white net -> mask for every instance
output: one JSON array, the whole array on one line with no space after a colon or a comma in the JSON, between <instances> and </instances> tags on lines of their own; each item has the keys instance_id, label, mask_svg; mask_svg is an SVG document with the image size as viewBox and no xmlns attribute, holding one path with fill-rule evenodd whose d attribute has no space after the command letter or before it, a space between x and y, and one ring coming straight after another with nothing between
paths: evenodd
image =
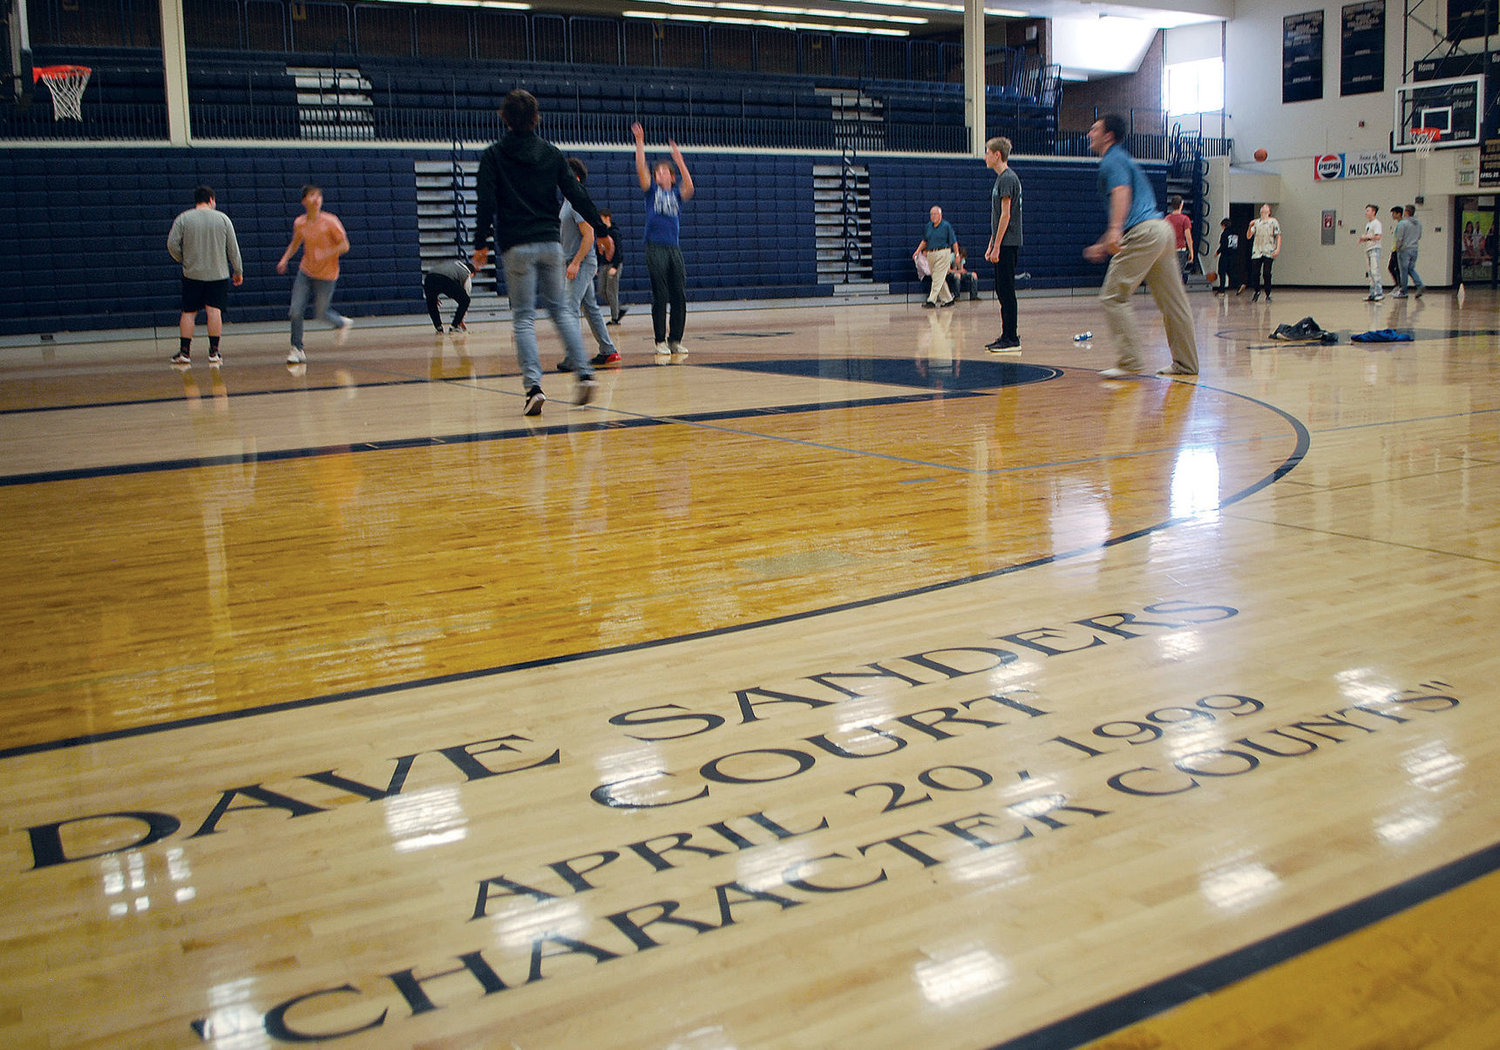
<instances>
[{"instance_id":1,"label":"white net","mask_svg":"<svg viewBox=\"0 0 1500 1050\"><path fill-rule=\"evenodd\" d=\"M1412 133L1414 152L1420 157L1425 157L1430 155L1434 152L1436 144L1441 134L1440 129L1430 128L1413 128Z\"/></svg>"},{"instance_id":2,"label":"white net","mask_svg":"<svg viewBox=\"0 0 1500 1050\"><path fill-rule=\"evenodd\" d=\"M46 82L52 99L55 119L82 120L81 101L92 71L89 67L77 66L38 67L34 72L36 79Z\"/></svg>"}]
</instances>

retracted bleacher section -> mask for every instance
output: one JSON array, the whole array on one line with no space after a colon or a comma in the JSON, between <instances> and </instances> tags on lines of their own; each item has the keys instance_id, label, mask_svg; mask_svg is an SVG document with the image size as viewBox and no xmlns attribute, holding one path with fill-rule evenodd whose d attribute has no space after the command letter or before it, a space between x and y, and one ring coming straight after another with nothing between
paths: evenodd
<instances>
[{"instance_id":1,"label":"retracted bleacher section","mask_svg":"<svg viewBox=\"0 0 1500 1050\"><path fill-rule=\"evenodd\" d=\"M942 207L985 291L992 289L992 267L982 259L990 227L990 193L996 176L978 160L935 164L923 158L868 158L875 279L894 293L914 294L921 285L911 260L934 205ZM1106 222L1104 204L1097 187L1098 163L1017 158L1013 167L1022 181L1023 244L1018 259L1018 272L1030 275L1017 285L1024 290L1094 287L1102 280L1103 267L1083 260L1083 249L1098 238ZM1163 162L1141 162L1160 200L1165 200L1167 169Z\"/></svg>"},{"instance_id":2,"label":"retracted bleacher section","mask_svg":"<svg viewBox=\"0 0 1500 1050\"><path fill-rule=\"evenodd\" d=\"M297 139L299 135L298 94L296 83L284 60L240 53L194 55L188 66L188 86L190 117L193 136L197 139L277 140Z\"/></svg>"},{"instance_id":3,"label":"retracted bleacher section","mask_svg":"<svg viewBox=\"0 0 1500 1050\"><path fill-rule=\"evenodd\" d=\"M524 87L538 97L550 137L580 145L629 142L629 127L635 120L685 145L826 150L849 146L863 152L966 152L967 133L961 84L791 76L769 80L764 74L534 63L339 57L291 53L273 55L194 51L188 55L188 102L193 140L476 142L491 140L499 133L498 108L508 90ZM76 48L38 51L38 63L70 61L95 69L83 99L83 122L55 121L41 87L29 109L0 111L0 139L160 140L168 134L160 54L115 48L107 56ZM1049 153L1057 138L1057 107L993 85L987 89L987 133L1011 136L1018 150ZM322 90L300 87L294 70L323 71ZM309 107L323 110L316 134L309 133ZM357 79L366 87L342 88Z\"/></svg>"},{"instance_id":4,"label":"retracted bleacher section","mask_svg":"<svg viewBox=\"0 0 1500 1050\"><path fill-rule=\"evenodd\" d=\"M286 318L292 277L274 272L300 208L300 186L311 181L323 187L326 208L344 222L353 248L343 259L335 304L350 316L421 314L422 220L416 173L418 162L450 163L448 153L370 149L353 154L323 149L111 149L32 149L0 151L0 334L176 326L181 270L164 248L175 215L192 207L192 190L201 183L215 188L219 208L233 220L244 261L245 283L230 292L229 322L270 321ZM705 154L688 160L700 192L686 207L681 228L690 298L699 301L827 296L833 288L818 284L811 155L763 154ZM611 210L626 239L622 291L630 304L650 300L640 238L644 205L630 151L578 151L590 168L589 189L600 207ZM458 251L457 232L451 222L438 236ZM477 282L480 296L496 291L490 280Z\"/></svg>"},{"instance_id":5,"label":"retracted bleacher section","mask_svg":"<svg viewBox=\"0 0 1500 1050\"><path fill-rule=\"evenodd\" d=\"M0 334L176 325L180 269L165 252L165 238L175 215L191 206L193 187L201 183L215 188L220 209L234 221L244 257L246 282L231 292L230 322L278 320L286 316L291 278L274 273L297 214L302 183L322 185L327 206L347 227L353 247L344 260L336 303L351 316L420 314L423 256L469 248L455 213L473 230L472 194L435 219L424 210L416 171L421 164L445 171L455 160L447 151L364 149L354 152L311 148L32 149L0 151ZM835 286L819 282L814 168L839 162L837 155L764 152L686 154L698 191L683 213L682 238L690 302L835 295ZM980 257L988 232L991 173L975 158L870 157L868 164L873 278L892 293L912 292L917 279L910 260L932 204L941 205L988 291L989 270ZM1105 218L1092 162L1019 158L1015 166L1023 181L1025 238L1019 261L1032 289L1096 286L1103 268L1083 261L1081 250L1097 236ZM587 188L600 207L612 210L627 252L621 287L626 303L641 305L650 299L640 240L644 206L630 150L577 149L591 170ZM1145 164L1159 196L1165 193L1165 164ZM496 293L488 274L476 287L481 296ZM477 166L478 153L462 154L466 167Z\"/></svg>"},{"instance_id":6,"label":"retracted bleacher section","mask_svg":"<svg viewBox=\"0 0 1500 1050\"><path fill-rule=\"evenodd\" d=\"M341 0L183 0L192 141L289 141L478 142L494 137L498 101L512 86L530 87L544 105L551 137L581 144L619 143L637 119L688 146L958 152L968 150L962 87L963 49L957 42L768 27L747 28L412 3L364 3ZM0 109L0 140L153 141L167 137L167 118L157 26L144 5L89 2L87 13L61 0L31 0L34 63L90 65L94 70L81 121L52 120L45 87L37 87L30 107ZM1048 152L1057 132L1058 72L1034 52L989 46L985 59L987 134L1004 133L1028 152Z\"/></svg>"},{"instance_id":7,"label":"retracted bleacher section","mask_svg":"<svg viewBox=\"0 0 1500 1050\"><path fill-rule=\"evenodd\" d=\"M317 150L12 149L0 152L0 334L170 326L175 318L182 270L166 253L166 237L176 214L193 207L192 189L202 183L215 189L220 209L233 220L245 267L245 283L231 291L230 322L286 318L291 278L275 274L275 264L290 239L293 219L300 214L300 187L311 180L324 188L329 209L343 221L354 247L343 264L336 300L354 316L416 312L421 309L415 182L411 155L373 153L356 155Z\"/></svg>"}]
</instances>

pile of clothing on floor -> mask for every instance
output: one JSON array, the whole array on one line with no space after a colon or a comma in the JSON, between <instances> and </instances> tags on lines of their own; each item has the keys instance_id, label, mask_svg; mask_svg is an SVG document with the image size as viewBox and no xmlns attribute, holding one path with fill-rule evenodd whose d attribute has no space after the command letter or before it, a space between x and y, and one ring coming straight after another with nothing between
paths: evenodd
<instances>
[{"instance_id":1,"label":"pile of clothing on floor","mask_svg":"<svg viewBox=\"0 0 1500 1050\"><path fill-rule=\"evenodd\" d=\"M1284 341L1313 342L1324 344L1333 344L1338 342L1338 336L1334 333L1323 330L1313 318L1308 316L1292 324L1280 324L1270 335L1271 339Z\"/></svg>"}]
</instances>

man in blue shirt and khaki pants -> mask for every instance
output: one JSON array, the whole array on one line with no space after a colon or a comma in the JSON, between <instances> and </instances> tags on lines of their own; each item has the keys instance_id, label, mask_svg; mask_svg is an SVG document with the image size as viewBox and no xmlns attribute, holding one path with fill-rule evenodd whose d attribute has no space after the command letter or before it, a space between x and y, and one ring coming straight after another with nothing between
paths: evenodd
<instances>
[{"instance_id":1,"label":"man in blue shirt and khaki pants","mask_svg":"<svg viewBox=\"0 0 1500 1050\"><path fill-rule=\"evenodd\" d=\"M1123 379L1141 373L1142 365L1131 297L1144 280L1163 316L1173 364L1157 373L1161 375L1197 375L1198 357L1190 309L1176 255L1175 233L1157 206L1154 191L1136 161L1121 144L1129 131L1123 117L1110 113L1093 124L1087 133L1090 150L1101 157L1098 184L1108 212L1108 227L1099 240L1085 249L1084 256L1094 262L1110 260L1100 295L1111 333L1118 345L1118 364L1099 373L1106 379Z\"/></svg>"},{"instance_id":2,"label":"man in blue shirt and khaki pants","mask_svg":"<svg viewBox=\"0 0 1500 1050\"><path fill-rule=\"evenodd\" d=\"M931 272L931 289L923 307L930 308L952 306L956 299L947 285L947 277L955 251L958 246L952 226L943 218L941 207L933 206L930 210L930 221L917 248L917 253L925 252Z\"/></svg>"}]
</instances>

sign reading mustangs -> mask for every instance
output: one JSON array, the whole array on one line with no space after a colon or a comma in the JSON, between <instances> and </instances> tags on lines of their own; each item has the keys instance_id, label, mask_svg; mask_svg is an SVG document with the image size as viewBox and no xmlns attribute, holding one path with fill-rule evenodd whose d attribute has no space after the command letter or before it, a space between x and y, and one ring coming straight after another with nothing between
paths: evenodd
<instances>
[{"instance_id":1,"label":"sign reading mustangs","mask_svg":"<svg viewBox=\"0 0 1500 1050\"><path fill-rule=\"evenodd\" d=\"M1351 154L1341 153L1314 156L1314 181L1373 177L1401 176L1403 168L1402 157L1385 152L1364 152Z\"/></svg>"}]
</instances>

